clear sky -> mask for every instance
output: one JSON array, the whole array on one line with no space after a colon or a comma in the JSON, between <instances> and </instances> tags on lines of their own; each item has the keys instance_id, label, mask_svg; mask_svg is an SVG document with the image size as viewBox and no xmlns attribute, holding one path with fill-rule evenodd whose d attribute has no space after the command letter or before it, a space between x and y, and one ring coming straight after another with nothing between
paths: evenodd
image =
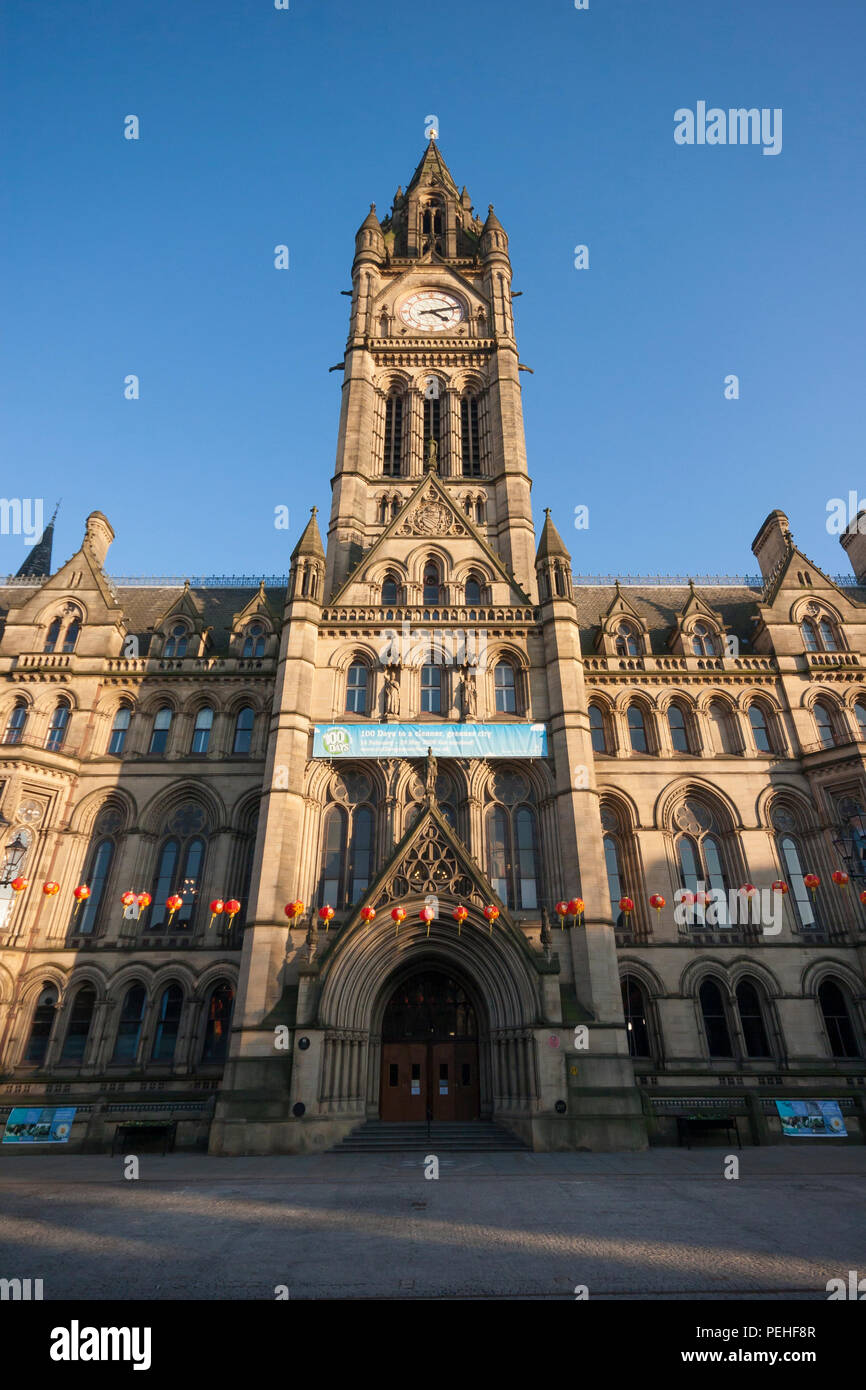
<instances>
[{"instance_id":1,"label":"clear sky","mask_svg":"<svg viewBox=\"0 0 866 1390\"><path fill-rule=\"evenodd\" d=\"M864 460L864 72L866 9L860 0L595 0L582 12L569 0L437 0L436 4L338 0L294 0L281 12L269 0L5 1L2 13L3 232L2 439L4 496L64 498L54 548L57 563L77 549L88 511L104 510L118 534L107 563L111 574L281 573L313 503L328 520L342 376L327 369L343 359L354 233L374 199L381 217L423 153L425 116L439 116L442 155L483 216L491 201L510 236L521 360L535 371L521 377L537 530L549 504L580 572L754 572L749 544L770 508L784 508L801 548L831 573L849 568L826 524L828 499L866 492ZM674 110L697 106L782 108L783 151L772 157L756 146L675 145ZM21 537L0 536L0 573L16 569L27 553ZM273 246L290 246L290 270L274 270ZM126 374L140 376L141 399L124 400ZM290 506L291 530L274 529L274 507ZM126 115L140 117L140 140L122 138ZM589 245L589 270L574 269L575 245ZM725 400L724 378L739 376L740 400ZM574 530L574 507L589 506L589 529Z\"/></svg>"}]
</instances>

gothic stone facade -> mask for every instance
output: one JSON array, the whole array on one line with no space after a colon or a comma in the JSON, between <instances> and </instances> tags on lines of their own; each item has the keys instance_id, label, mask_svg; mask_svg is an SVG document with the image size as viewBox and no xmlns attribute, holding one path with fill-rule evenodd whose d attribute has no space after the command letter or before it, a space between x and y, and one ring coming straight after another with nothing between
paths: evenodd
<instances>
[{"instance_id":1,"label":"gothic stone facade","mask_svg":"<svg viewBox=\"0 0 866 1390\"><path fill-rule=\"evenodd\" d=\"M539 1149L637 1147L674 1138L677 1113L739 1113L747 1141L777 1138L774 1097L838 1098L852 1136L864 1133L864 880L836 887L831 872L863 869L858 813L866 803L866 537L853 525L843 538L856 583L835 583L797 550L782 512L768 516L753 545L763 582L675 586L575 584L569 554L549 515L536 545L525 450L507 235L492 210L482 223L432 143L383 222L372 208L357 234L335 474L326 548L314 514L294 550L286 588L112 585L103 568L113 532L101 512L89 516L82 548L54 573L26 574L1 589L0 826L8 865L30 888L0 887L0 1058L3 1105L76 1105L73 1145L102 1147L122 1120L174 1119L179 1143L223 1154L297 1152L330 1146L368 1117L494 1117ZM547 757L313 757L313 731L331 723L389 730L396 724L544 725ZM683 923L673 909L681 891L731 890L734 921L698 909ZM432 990L442 1010L433 1044L394 1028ZM772 924L753 920L733 890L782 880ZM586 912L561 931L553 905L580 896ZM236 918L210 914L210 899L239 899ZM120 906L123 892L150 893L150 907ZM440 910L428 925L417 914L432 893ZM74 911L73 889L84 881L92 896ZM305 911L288 923L284 906L298 899ZM326 932L317 919L323 903L335 909ZM176 892L184 903L171 917L164 900ZM390 915L397 904L408 913L398 932Z\"/></svg>"}]
</instances>

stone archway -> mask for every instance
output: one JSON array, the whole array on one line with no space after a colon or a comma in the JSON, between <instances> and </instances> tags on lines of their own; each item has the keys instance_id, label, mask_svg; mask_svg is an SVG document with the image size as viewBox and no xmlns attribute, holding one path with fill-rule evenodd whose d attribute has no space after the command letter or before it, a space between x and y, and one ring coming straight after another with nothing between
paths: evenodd
<instances>
[{"instance_id":1,"label":"stone archway","mask_svg":"<svg viewBox=\"0 0 866 1390\"><path fill-rule=\"evenodd\" d=\"M451 903L441 900L439 917L427 926L417 918L423 899L404 901L408 917L397 933L389 914L382 914L369 926L359 923L338 942L321 967L318 1021L324 1035L319 1102L320 1114L378 1116L380 1100L382 1017L396 983L426 968L462 981L478 1012L480 1093L480 1113L527 1112L535 1108L539 1090L532 1029L539 1023L540 1007L538 980L527 950L516 933L498 924L491 930L478 908L473 907L460 932L451 915Z\"/></svg>"}]
</instances>

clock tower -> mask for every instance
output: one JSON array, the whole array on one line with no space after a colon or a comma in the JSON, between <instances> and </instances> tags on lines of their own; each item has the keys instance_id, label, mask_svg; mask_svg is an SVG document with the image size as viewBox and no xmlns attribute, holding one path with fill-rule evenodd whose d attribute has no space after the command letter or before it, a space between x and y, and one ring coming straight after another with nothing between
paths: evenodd
<instances>
[{"instance_id":1,"label":"clock tower","mask_svg":"<svg viewBox=\"0 0 866 1390\"><path fill-rule=\"evenodd\" d=\"M373 205L356 236L350 323L345 355L343 393L328 540L327 589L336 590L416 488L425 472L435 473L459 510L470 517L526 594L534 593L534 541L511 293L512 274L507 236L491 206L484 221L477 216L465 187L459 191L432 137L407 189L398 188L389 214L380 222Z\"/></svg>"}]
</instances>

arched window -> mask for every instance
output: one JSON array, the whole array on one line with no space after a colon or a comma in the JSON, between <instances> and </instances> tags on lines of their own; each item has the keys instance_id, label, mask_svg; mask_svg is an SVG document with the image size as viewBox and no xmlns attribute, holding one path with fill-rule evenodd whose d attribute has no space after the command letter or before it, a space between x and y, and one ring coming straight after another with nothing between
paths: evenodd
<instances>
[{"instance_id":1,"label":"arched window","mask_svg":"<svg viewBox=\"0 0 866 1390\"><path fill-rule=\"evenodd\" d=\"M382 585L381 596L381 601L384 606L395 606L398 601L398 586L397 581L394 575L390 573L385 578Z\"/></svg>"},{"instance_id":2,"label":"arched window","mask_svg":"<svg viewBox=\"0 0 866 1390\"><path fill-rule=\"evenodd\" d=\"M859 731L860 738L866 737L866 700L862 699L858 699L854 705L854 711Z\"/></svg>"},{"instance_id":3,"label":"arched window","mask_svg":"<svg viewBox=\"0 0 866 1390\"><path fill-rule=\"evenodd\" d=\"M761 999L762 991L748 979L743 979L737 985L735 995L740 1021L745 1053L748 1058L766 1058L771 1056Z\"/></svg>"},{"instance_id":4,"label":"arched window","mask_svg":"<svg viewBox=\"0 0 866 1390\"><path fill-rule=\"evenodd\" d=\"M425 564L423 576L423 602L425 606L437 606L440 601L440 585L441 581L439 565L432 559Z\"/></svg>"},{"instance_id":5,"label":"arched window","mask_svg":"<svg viewBox=\"0 0 866 1390\"><path fill-rule=\"evenodd\" d=\"M701 842L701 848L703 852L706 880L711 890L716 891L727 891L727 885L719 843L712 835L705 835Z\"/></svg>"},{"instance_id":6,"label":"arched window","mask_svg":"<svg viewBox=\"0 0 866 1390\"><path fill-rule=\"evenodd\" d=\"M30 1032L24 1058L25 1062L40 1064L44 1061L55 1017L58 1000L58 992L54 986L46 983L38 998L32 1020Z\"/></svg>"},{"instance_id":7,"label":"arched window","mask_svg":"<svg viewBox=\"0 0 866 1390\"><path fill-rule=\"evenodd\" d=\"M400 476L401 472L403 425L403 400L399 394L393 393L386 400L383 463L383 473L387 476Z\"/></svg>"},{"instance_id":8,"label":"arched window","mask_svg":"<svg viewBox=\"0 0 866 1390\"><path fill-rule=\"evenodd\" d=\"M149 748L150 754L162 754L166 751L173 714L171 707L166 705L161 707L157 712L154 719Z\"/></svg>"},{"instance_id":9,"label":"arched window","mask_svg":"<svg viewBox=\"0 0 866 1390\"><path fill-rule=\"evenodd\" d=\"M420 687L421 703L421 711L427 713L441 713L442 703L442 670L440 666L435 664L428 664L421 667L421 683Z\"/></svg>"},{"instance_id":10,"label":"arched window","mask_svg":"<svg viewBox=\"0 0 866 1390\"><path fill-rule=\"evenodd\" d=\"M829 748L835 746L835 735L833 721L829 708L820 701L816 701L813 711L820 740L824 747Z\"/></svg>"},{"instance_id":11,"label":"arched window","mask_svg":"<svg viewBox=\"0 0 866 1390\"><path fill-rule=\"evenodd\" d=\"M62 652L67 653L74 653L81 627L81 621L77 616L72 618L65 632L62 647Z\"/></svg>"},{"instance_id":12,"label":"arched window","mask_svg":"<svg viewBox=\"0 0 866 1390\"><path fill-rule=\"evenodd\" d=\"M205 705L200 708L196 715L190 752L194 754L202 755L207 752L214 718L214 710L209 706Z\"/></svg>"},{"instance_id":13,"label":"arched window","mask_svg":"<svg viewBox=\"0 0 866 1390\"><path fill-rule=\"evenodd\" d=\"M468 576L465 586L465 603L468 605L477 605L481 603L481 585L477 576L473 573Z\"/></svg>"},{"instance_id":14,"label":"arched window","mask_svg":"<svg viewBox=\"0 0 866 1390\"><path fill-rule=\"evenodd\" d=\"M692 817L691 833L680 836L676 843L681 888L691 893L708 890L727 893L728 883L720 842L714 834L705 833L712 824L712 819L707 810L696 803L686 803L687 808L694 806L698 813ZM703 914L699 904L698 909L699 920Z\"/></svg>"},{"instance_id":15,"label":"arched window","mask_svg":"<svg viewBox=\"0 0 866 1390\"><path fill-rule=\"evenodd\" d=\"M100 908L105 892L115 848L114 840L102 837L94 846L89 856L84 881L90 889L90 895L72 916L70 923L70 933L76 935L87 935L93 933L99 917Z\"/></svg>"},{"instance_id":16,"label":"arched window","mask_svg":"<svg viewBox=\"0 0 866 1390\"><path fill-rule=\"evenodd\" d=\"M814 652L820 649L816 630L814 624L808 619L804 619L801 623L801 633L805 647L808 652Z\"/></svg>"},{"instance_id":17,"label":"arched window","mask_svg":"<svg viewBox=\"0 0 866 1390\"><path fill-rule=\"evenodd\" d=\"M618 656L638 656L640 652L639 640L636 630L628 623L621 623L617 629L615 636L615 651Z\"/></svg>"},{"instance_id":18,"label":"arched window","mask_svg":"<svg viewBox=\"0 0 866 1390\"><path fill-rule=\"evenodd\" d=\"M355 662L349 668L346 689L346 711L358 714L366 714L368 710L368 689L369 671L367 665L362 662Z\"/></svg>"},{"instance_id":19,"label":"arched window","mask_svg":"<svg viewBox=\"0 0 866 1390\"><path fill-rule=\"evenodd\" d=\"M836 634L833 626L825 617L819 620L819 631L824 650L830 652L834 652L838 650L838 644L836 638Z\"/></svg>"},{"instance_id":20,"label":"arched window","mask_svg":"<svg viewBox=\"0 0 866 1390\"><path fill-rule=\"evenodd\" d=\"M592 749L596 752L604 753L608 752L604 714L602 709L594 704L590 704L588 710Z\"/></svg>"},{"instance_id":21,"label":"arched window","mask_svg":"<svg viewBox=\"0 0 866 1390\"><path fill-rule=\"evenodd\" d=\"M344 809L335 805L329 805L325 813L323 828L321 872L320 873L320 906L329 905L335 908L342 905L342 887L346 856L346 836L348 816Z\"/></svg>"},{"instance_id":22,"label":"arched window","mask_svg":"<svg viewBox=\"0 0 866 1390\"><path fill-rule=\"evenodd\" d=\"M131 721L132 709L126 705L121 705L116 712L110 734L107 753L118 756L122 754Z\"/></svg>"},{"instance_id":23,"label":"arched window","mask_svg":"<svg viewBox=\"0 0 866 1390\"><path fill-rule=\"evenodd\" d=\"M710 725L711 745L714 752L720 754L733 754L735 751L729 711L725 704L719 700L711 700L708 709L708 716Z\"/></svg>"},{"instance_id":24,"label":"arched window","mask_svg":"<svg viewBox=\"0 0 866 1390\"><path fill-rule=\"evenodd\" d=\"M171 818L172 832L161 844L157 857L157 866L152 893L153 901L146 918L148 931L167 930L173 932L188 931L193 922L202 876L207 844L203 829L203 816L198 806L184 806ZM169 925L169 909L165 906L168 896L181 896L183 905L173 914Z\"/></svg>"},{"instance_id":25,"label":"arched window","mask_svg":"<svg viewBox=\"0 0 866 1390\"><path fill-rule=\"evenodd\" d=\"M786 834L779 837L778 845L790 891L789 896L800 928L808 928L815 925L816 919L813 901L805 884L799 849L796 840L790 835Z\"/></svg>"},{"instance_id":26,"label":"arched window","mask_svg":"<svg viewBox=\"0 0 866 1390\"><path fill-rule=\"evenodd\" d=\"M187 653L189 635L188 630L184 624L177 624L172 628L163 648L163 656L167 658L183 658Z\"/></svg>"},{"instance_id":27,"label":"arched window","mask_svg":"<svg viewBox=\"0 0 866 1390\"><path fill-rule=\"evenodd\" d=\"M61 1064L79 1065L83 1062L90 1033L96 1001L96 991L92 986L85 984L77 991L70 1010L67 1028L59 1060Z\"/></svg>"},{"instance_id":28,"label":"arched window","mask_svg":"<svg viewBox=\"0 0 866 1390\"><path fill-rule=\"evenodd\" d=\"M603 839L604 854L612 916L617 926L621 926L623 917L619 904L624 892L622 882L619 847L617 840L611 834L604 834Z\"/></svg>"},{"instance_id":29,"label":"arched window","mask_svg":"<svg viewBox=\"0 0 866 1390\"><path fill-rule=\"evenodd\" d=\"M692 646L693 654L699 656L713 656L717 654L717 648L714 634L708 625L704 623L697 623L694 628L692 634Z\"/></svg>"},{"instance_id":30,"label":"arched window","mask_svg":"<svg viewBox=\"0 0 866 1390\"><path fill-rule=\"evenodd\" d=\"M59 701L53 711L45 743L46 750L59 751L64 743L70 714L70 706L64 701Z\"/></svg>"},{"instance_id":31,"label":"arched window","mask_svg":"<svg viewBox=\"0 0 866 1390\"><path fill-rule=\"evenodd\" d=\"M726 1011L721 991L717 983L711 979L705 979L700 986L699 997L709 1055L712 1058L729 1058L733 1056L730 1033Z\"/></svg>"},{"instance_id":32,"label":"arched window","mask_svg":"<svg viewBox=\"0 0 866 1390\"><path fill-rule=\"evenodd\" d=\"M62 619L58 617L52 621L49 627L43 649L44 653L54 653L60 633L62 624Z\"/></svg>"},{"instance_id":33,"label":"arched window","mask_svg":"<svg viewBox=\"0 0 866 1390\"><path fill-rule=\"evenodd\" d=\"M483 525L486 520L486 502L480 498L476 501L475 508L475 520L477 525Z\"/></svg>"},{"instance_id":34,"label":"arched window","mask_svg":"<svg viewBox=\"0 0 866 1390\"><path fill-rule=\"evenodd\" d=\"M266 630L263 624L259 622L254 622L247 629L242 651L242 658L260 658L264 656L266 640Z\"/></svg>"},{"instance_id":35,"label":"arched window","mask_svg":"<svg viewBox=\"0 0 866 1390\"><path fill-rule=\"evenodd\" d=\"M855 1058L861 1055L845 994L837 982L831 979L825 979L818 988L818 999L826 1030L832 1056L838 1058Z\"/></svg>"},{"instance_id":36,"label":"arched window","mask_svg":"<svg viewBox=\"0 0 866 1390\"><path fill-rule=\"evenodd\" d=\"M670 704L667 715L672 745L675 751L689 753L690 749L684 714L682 708L677 704Z\"/></svg>"},{"instance_id":37,"label":"arched window","mask_svg":"<svg viewBox=\"0 0 866 1390\"><path fill-rule=\"evenodd\" d=\"M121 1008L112 1061L134 1063L137 1057L143 1021L146 998L146 991L143 985L136 983L128 989Z\"/></svg>"},{"instance_id":38,"label":"arched window","mask_svg":"<svg viewBox=\"0 0 866 1390\"><path fill-rule=\"evenodd\" d=\"M627 718L631 748L635 752L646 753L648 749L648 743L645 728L643 710L637 705L633 704L628 707Z\"/></svg>"},{"instance_id":39,"label":"arched window","mask_svg":"<svg viewBox=\"0 0 866 1390\"><path fill-rule=\"evenodd\" d=\"M28 709L26 701L18 698L10 714L6 727L3 740L4 744L17 744L21 742L28 717Z\"/></svg>"},{"instance_id":40,"label":"arched window","mask_svg":"<svg viewBox=\"0 0 866 1390\"><path fill-rule=\"evenodd\" d=\"M251 750L252 736L255 716L253 708L249 706L244 706L238 712L236 717L232 750L233 754L249 754Z\"/></svg>"},{"instance_id":41,"label":"arched window","mask_svg":"<svg viewBox=\"0 0 866 1390\"><path fill-rule=\"evenodd\" d=\"M642 985L635 976L626 974L622 979L621 984L622 1000L630 1053L631 1057L650 1058L652 1054L647 1019L647 1008Z\"/></svg>"},{"instance_id":42,"label":"arched window","mask_svg":"<svg viewBox=\"0 0 866 1390\"><path fill-rule=\"evenodd\" d=\"M772 750L765 711L759 703L752 703L749 707L748 714L756 750L763 752L770 753Z\"/></svg>"},{"instance_id":43,"label":"arched window","mask_svg":"<svg viewBox=\"0 0 866 1390\"><path fill-rule=\"evenodd\" d=\"M494 676L495 712L517 713L517 706L515 672L513 665L507 661L500 661L495 665Z\"/></svg>"},{"instance_id":44,"label":"arched window","mask_svg":"<svg viewBox=\"0 0 866 1390\"><path fill-rule=\"evenodd\" d=\"M216 1064L224 1062L226 1058L234 1003L234 990L228 982L221 982L214 989L209 1002L201 1062L207 1064Z\"/></svg>"},{"instance_id":45,"label":"arched window","mask_svg":"<svg viewBox=\"0 0 866 1390\"><path fill-rule=\"evenodd\" d=\"M677 848L681 888L694 894L697 890L700 860L697 844L687 836L682 836L677 843Z\"/></svg>"},{"instance_id":46,"label":"arched window","mask_svg":"<svg viewBox=\"0 0 866 1390\"><path fill-rule=\"evenodd\" d=\"M362 805L355 810L351 820L351 831L349 839L348 872L348 903L358 902L368 888L372 877L374 821L372 808Z\"/></svg>"},{"instance_id":47,"label":"arched window","mask_svg":"<svg viewBox=\"0 0 866 1390\"><path fill-rule=\"evenodd\" d=\"M479 400L474 396L469 395L461 398L461 452L463 476L472 477L480 476L481 468L479 418Z\"/></svg>"},{"instance_id":48,"label":"arched window","mask_svg":"<svg viewBox=\"0 0 866 1390\"><path fill-rule=\"evenodd\" d=\"M163 992L157 1009L156 1024L151 1052L151 1060L155 1062L170 1062L174 1058L183 1004L183 989L177 984L170 984Z\"/></svg>"},{"instance_id":49,"label":"arched window","mask_svg":"<svg viewBox=\"0 0 866 1390\"><path fill-rule=\"evenodd\" d=\"M510 810L504 806L494 805L488 808L486 821L488 877L497 895L512 909L535 910L540 900L540 867L536 816L534 810L526 805L519 805Z\"/></svg>"}]
</instances>

